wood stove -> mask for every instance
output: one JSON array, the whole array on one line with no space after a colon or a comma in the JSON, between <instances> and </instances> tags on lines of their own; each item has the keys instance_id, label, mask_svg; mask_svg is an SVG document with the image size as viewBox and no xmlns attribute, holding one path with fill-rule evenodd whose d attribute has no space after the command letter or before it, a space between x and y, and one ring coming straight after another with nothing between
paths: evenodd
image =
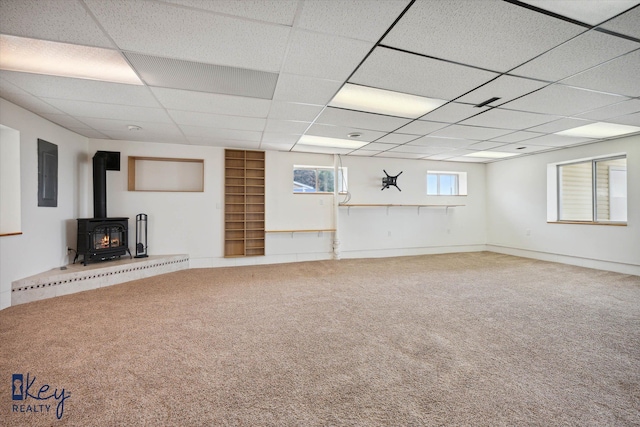
<instances>
[{"instance_id":1,"label":"wood stove","mask_svg":"<svg viewBox=\"0 0 640 427\"><path fill-rule=\"evenodd\" d=\"M132 257L128 247L128 218L119 217L107 218L106 170L120 170L120 152L97 151L93 159L93 178L94 218L81 218L77 219L78 228L77 233L77 251L74 262L82 255L85 267L88 262L109 260L119 257L128 253Z\"/></svg>"},{"instance_id":2,"label":"wood stove","mask_svg":"<svg viewBox=\"0 0 640 427\"><path fill-rule=\"evenodd\" d=\"M83 263L85 266L89 262L102 261L119 257L127 253L131 256L128 246L128 218L82 218L78 220L78 244L76 258L74 261L81 255L83 256Z\"/></svg>"}]
</instances>

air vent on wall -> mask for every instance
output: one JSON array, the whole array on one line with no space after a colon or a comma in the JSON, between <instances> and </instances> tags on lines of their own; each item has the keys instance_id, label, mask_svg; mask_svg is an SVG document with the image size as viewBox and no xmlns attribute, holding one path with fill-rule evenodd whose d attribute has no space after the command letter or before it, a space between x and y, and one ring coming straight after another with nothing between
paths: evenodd
<instances>
[{"instance_id":1,"label":"air vent on wall","mask_svg":"<svg viewBox=\"0 0 640 427\"><path fill-rule=\"evenodd\" d=\"M157 87L180 89L266 99L272 99L277 82L278 74L274 73L226 66L209 64L130 53L125 53L127 58L147 85Z\"/></svg>"}]
</instances>

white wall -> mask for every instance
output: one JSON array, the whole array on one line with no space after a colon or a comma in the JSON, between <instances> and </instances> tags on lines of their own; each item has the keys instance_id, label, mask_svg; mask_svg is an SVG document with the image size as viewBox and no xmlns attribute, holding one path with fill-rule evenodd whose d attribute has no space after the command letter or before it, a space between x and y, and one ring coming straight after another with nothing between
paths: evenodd
<instances>
[{"instance_id":1,"label":"white wall","mask_svg":"<svg viewBox=\"0 0 640 427\"><path fill-rule=\"evenodd\" d=\"M98 150L116 151L121 153L121 171L107 171L107 216L112 217L128 217L130 234L129 239L129 248L135 248L135 219L137 214L144 213L148 215L148 251L149 255L168 254L189 254L191 267L209 267L214 265L213 260L218 260L223 257L224 169L224 150L217 147L210 147L129 141L119 141L91 139L89 145L89 155L91 159ZM204 192L196 192L128 191L128 156L200 159L204 159ZM94 197L90 188L90 201ZM158 177L166 181L167 176Z\"/></svg>"},{"instance_id":2,"label":"white wall","mask_svg":"<svg viewBox=\"0 0 640 427\"><path fill-rule=\"evenodd\" d=\"M450 163L384 158L342 157L341 164L348 169L348 187L351 194L350 204L461 204L466 206L446 209L441 207L420 208L414 207L339 207L338 226L339 251L341 258L391 256L483 249L486 240L485 213L484 165L463 163ZM334 228L333 195L292 194L292 173L294 165L333 166L333 156L301 153L279 153L267 152L267 229L311 229ZM305 253L305 259L314 259L309 253L313 247L317 258L331 258L331 233L268 235L267 246L268 253L293 256ZM428 169L437 170L467 171L469 184L469 195L460 197L426 196L426 174ZM382 191L383 168L391 175L403 172L398 179L399 192L394 186Z\"/></svg>"},{"instance_id":3,"label":"white wall","mask_svg":"<svg viewBox=\"0 0 640 427\"><path fill-rule=\"evenodd\" d=\"M86 151L88 142L86 138L63 128L0 98L1 124L20 132L21 219L22 235L0 237L0 309L10 306L12 281L68 264L67 245L75 248L76 226L75 218L86 215L87 203L87 184L89 173ZM37 169L37 141L38 137L58 146L58 207L37 207L38 174Z\"/></svg>"},{"instance_id":4,"label":"white wall","mask_svg":"<svg viewBox=\"0 0 640 427\"><path fill-rule=\"evenodd\" d=\"M518 255L640 275L640 135L620 139L487 164L488 249ZM627 153L628 205L628 223L626 227L614 226L547 223L547 164L585 158L604 156L613 153Z\"/></svg>"},{"instance_id":5,"label":"white wall","mask_svg":"<svg viewBox=\"0 0 640 427\"><path fill-rule=\"evenodd\" d=\"M21 206L20 175L20 132L2 125L0 125L0 235L7 234L15 234L21 232L21 215L20 210Z\"/></svg>"}]
</instances>

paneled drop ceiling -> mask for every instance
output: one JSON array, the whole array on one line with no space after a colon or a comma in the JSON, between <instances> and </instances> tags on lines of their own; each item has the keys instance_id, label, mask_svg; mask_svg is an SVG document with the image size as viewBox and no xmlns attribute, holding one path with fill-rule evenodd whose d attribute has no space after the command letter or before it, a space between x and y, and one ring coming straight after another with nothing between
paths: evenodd
<instances>
[{"instance_id":1,"label":"paneled drop ceiling","mask_svg":"<svg viewBox=\"0 0 640 427\"><path fill-rule=\"evenodd\" d=\"M366 156L489 163L503 157L528 155L612 138L564 131L600 122L621 125L618 133L627 135L640 132L640 1L620 0L527 0L45 0L0 0L0 96L68 129L91 138ZM64 48L49 54L54 65L71 63L70 47L80 58L78 64L91 66L94 49L79 49L86 45L117 59L125 74L134 71L133 81L81 76L70 77L39 62L36 70L17 65L31 51L48 50L42 45ZM349 91L357 95L345 101ZM141 130L129 131L132 124Z\"/></svg>"}]
</instances>

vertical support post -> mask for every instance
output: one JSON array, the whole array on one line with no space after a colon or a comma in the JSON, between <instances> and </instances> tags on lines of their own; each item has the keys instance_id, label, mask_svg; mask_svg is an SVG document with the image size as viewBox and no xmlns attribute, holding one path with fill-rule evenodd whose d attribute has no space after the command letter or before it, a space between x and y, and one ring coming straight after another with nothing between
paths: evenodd
<instances>
[{"instance_id":1,"label":"vertical support post","mask_svg":"<svg viewBox=\"0 0 640 427\"><path fill-rule=\"evenodd\" d=\"M339 172L339 159L338 154L334 154L334 177L333 212L333 227L335 231L333 235L333 253L334 259L339 260L340 258L340 251L339 228L339 190L340 186L338 180L340 175Z\"/></svg>"}]
</instances>

